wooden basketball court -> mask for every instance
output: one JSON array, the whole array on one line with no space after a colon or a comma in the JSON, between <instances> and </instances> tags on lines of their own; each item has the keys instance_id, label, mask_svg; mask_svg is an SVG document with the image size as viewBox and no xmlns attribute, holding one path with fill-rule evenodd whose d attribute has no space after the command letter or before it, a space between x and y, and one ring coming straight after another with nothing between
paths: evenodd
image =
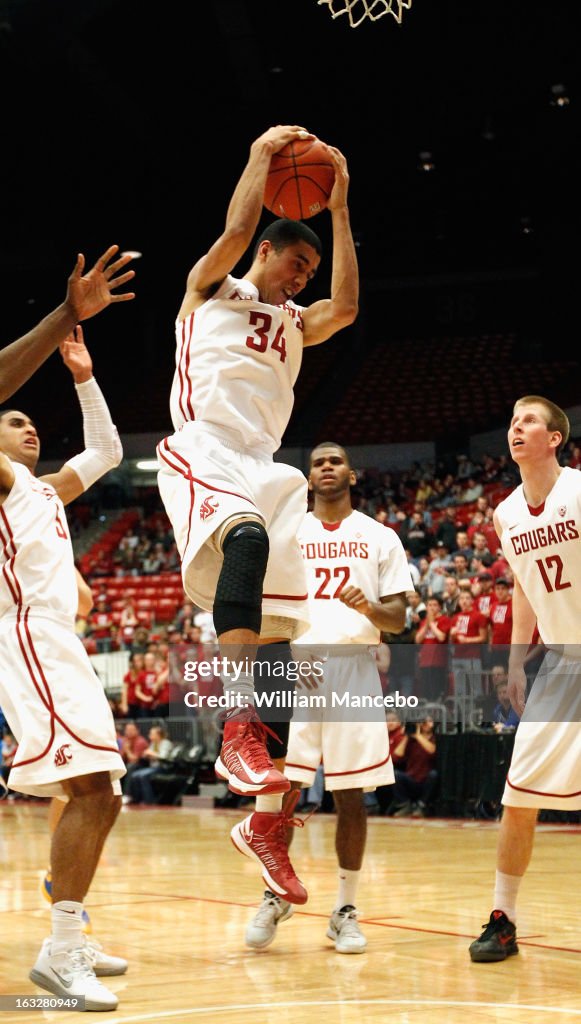
<instances>
[{"instance_id":1,"label":"wooden basketball court","mask_svg":"<svg viewBox=\"0 0 581 1024\"><path fill-rule=\"evenodd\" d=\"M388 1021L392 1024L466 1024L564 1022L581 1020L581 960L579 862L580 827L540 826L532 865L522 888L519 925L521 954L502 964L471 964L466 948L490 913L497 824L468 821L370 819L367 862L358 903L369 945L365 955L338 955L324 933L335 894L334 817L316 814L294 840L293 861L310 892L309 903L281 926L274 944L261 954L244 948L244 928L263 892L256 865L237 854L227 834L241 812L164 808L124 809L110 838L87 903L96 935L108 951L131 961L127 976L104 980L120 997L120 1009L106 1015L107 1022L236 1022L240 1024L317 1024L325 1018L343 1024ZM0 806L2 944L0 954L0 994L42 994L27 978L42 939L49 933L49 909L39 890L48 852L47 805L40 803L17 802ZM0 1018L25 1024L46 1020L86 1021L86 1014L23 1011L0 1014Z\"/></svg>"}]
</instances>

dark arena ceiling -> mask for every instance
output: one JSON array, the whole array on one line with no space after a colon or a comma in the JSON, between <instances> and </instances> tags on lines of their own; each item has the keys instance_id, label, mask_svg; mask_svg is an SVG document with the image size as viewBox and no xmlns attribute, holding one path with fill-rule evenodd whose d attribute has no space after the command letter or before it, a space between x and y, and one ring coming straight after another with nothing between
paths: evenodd
<instances>
[{"instance_id":1,"label":"dark arena ceiling","mask_svg":"<svg viewBox=\"0 0 581 1024\"><path fill-rule=\"evenodd\" d=\"M575 355L577 347L576 287L579 231L580 36L575 3L536 4L526 0L414 0L400 28L390 16L352 30L344 16L335 20L314 0L168 0L158 5L135 0L0 0L0 58L3 112L1 271L3 288L0 320L2 345L23 332L60 300L75 253L82 249L90 261L112 241L139 252L136 302L106 312L86 329L97 372L121 430L168 430L167 397L173 366L173 326L188 269L221 231L229 197L253 139L272 123L300 123L346 153L351 173L350 205L363 279L361 339L418 339L504 330L516 331L540 351ZM51 450L71 434L66 416L77 421L67 379L56 355L18 398L39 422ZM326 293L330 261L305 300ZM329 248L328 214L311 221ZM465 304L467 286L478 302Z\"/></svg>"}]
</instances>

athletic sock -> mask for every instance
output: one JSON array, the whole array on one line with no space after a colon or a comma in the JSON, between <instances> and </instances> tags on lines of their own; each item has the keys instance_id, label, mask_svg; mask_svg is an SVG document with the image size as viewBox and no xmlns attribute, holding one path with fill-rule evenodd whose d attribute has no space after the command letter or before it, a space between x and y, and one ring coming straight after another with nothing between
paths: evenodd
<instances>
[{"instance_id":1,"label":"athletic sock","mask_svg":"<svg viewBox=\"0 0 581 1024\"><path fill-rule=\"evenodd\" d=\"M261 813L278 813L282 810L283 794L269 794L265 795L257 795L255 803L256 812Z\"/></svg>"},{"instance_id":2,"label":"athletic sock","mask_svg":"<svg viewBox=\"0 0 581 1024\"><path fill-rule=\"evenodd\" d=\"M221 678L223 686L224 694L228 696L229 700L229 705L234 713L242 707L254 705L254 682L252 674L242 672L238 677L222 674ZM238 695L241 699L237 699Z\"/></svg>"},{"instance_id":3,"label":"athletic sock","mask_svg":"<svg viewBox=\"0 0 581 1024\"><path fill-rule=\"evenodd\" d=\"M338 894L336 904L334 909L338 910L345 906L356 906L356 896L360 875L360 871L349 870L339 867L338 875L339 885Z\"/></svg>"},{"instance_id":4,"label":"athletic sock","mask_svg":"<svg viewBox=\"0 0 581 1024\"><path fill-rule=\"evenodd\" d=\"M522 880L522 876L517 876L504 873L497 870L495 884L493 909L502 910L512 923L516 925L516 901L519 888Z\"/></svg>"},{"instance_id":5,"label":"athletic sock","mask_svg":"<svg viewBox=\"0 0 581 1024\"><path fill-rule=\"evenodd\" d=\"M51 952L55 953L78 948L83 945L82 931L83 925L82 917L83 907L82 903L67 900L58 902L52 905L51 912L52 923Z\"/></svg>"}]
</instances>

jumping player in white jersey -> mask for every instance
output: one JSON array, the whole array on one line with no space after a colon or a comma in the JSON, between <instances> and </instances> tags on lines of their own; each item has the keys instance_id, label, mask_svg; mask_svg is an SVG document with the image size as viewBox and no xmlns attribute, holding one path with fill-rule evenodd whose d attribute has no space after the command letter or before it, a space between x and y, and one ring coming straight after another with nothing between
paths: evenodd
<instances>
[{"instance_id":1,"label":"jumping player in white jersey","mask_svg":"<svg viewBox=\"0 0 581 1024\"><path fill-rule=\"evenodd\" d=\"M358 271L347 206L348 176L345 159L339 151L329 146L336 177L328 204L334 230L331 296L304 309L293 301L316 272L322 255L319 237L303 223L278 219L263 232L255 246L250 267L242 280L230 275L251 244L262 211L265 185L272 155L294 139L313 137L299 126L271 127L252 144L249 159L230 202L224 232L190 272L176 327L176 369L171 397L171 410L175 433L159 444L159 487L181 554L184 586L190 600L212 612L222 654L237 659L242 649L251 663L260 638L279 647L278 656L291 659L289 641L307 626L307 596L304 569L296 536L306 505L306 480L298 470L272 461L292 411L294 386L305 347L323 342L356 319L358 295ZM272 763L287 751L282 726L272 744L253 709L254 687L251 664L241 674L224 672L221 680L235 710L227 718L216 770L235 793L258 795L257 809L272 814L273 833L283 826L282 795L290 785ZM304 902L307 894L292 873L286 881L289 899Z\"/></svg>"},{"instance_id":2,"label":"jumping player in white jersey","mask_svg":"<svg viewBox=\"0 0 581 1024\"><path fill-rule=\"evenodd\" d=\"M558 465L558 457L569 437L569 421L561 409L541 396L527 396L516 403L508 434L511 456L520 468L522 484L496 508L494 523L503 551L514 573L513 620L509 666L509 694L515 712L521 716L503 799L504 810L498 839L496 883L492 914L481 936L470 945L471 960L479 962L500 961L519 952L516 937L516 903L518 890L532 854L538 809L581 810L581 680L580 671L581 631L581 473ZM536 624L547 653L525 705L526 681L524 663Z\"/></svg>"},{"instance_id":3,"label":"jumping player in white jersey","mask_svg":"<svg viewBox=\"0 0 581 1024\"><path fill-rule=\"evenodd\" d=\"M66 338L77 324L95 315L112 303L127 301L134 298L134 293L123 293L113 294L112 290L134 278L134 270L115 276L131 259L131 255L124 255L114 262L110 262L120 248L115 245L110 247L96 262L93 268L84 275L85 260L82 254L78 255L76 264L70 277L64 302L21 338L0 350L0 403L7 401L32 375Z\"/></svg>"},{"instance_id":4,"label":"jumping player in white jersey","mask_svg":"<svg viewBox=\"0 0 581 1024\"><path fill-rule=\"evenodd\" d=\"M344 448L332 442L317 446L311 454L309 487L315 496L313 513L306 513L300 532L301 548L307 571L311 627L295 647L295 654L303 644L317 645L315 651L328 650L322 692L326 692L327 708L331 707L331 694L363 694L381 699L383 693L372 649L379 644L381 631L400 632L405 624L405 593L414 588L402 543L394 532L352 508L349 488L357 481ZM318 765L323 761L326 788L332 791L337 812L336 847L338 862L338 893L326 933L340 953L362 953L368 944L357 923L356 896L366 841L366 814L363 791L394 783L384 711L379 709L376 720L357 722L334 720L332 714L322 721L291 721L285 773L296 789L313 784ZM268 888L258 912L246 929L246 945L260 950L273 941L278 923L291 917L293 907ZM255 832L261 826L256 813L247 822Z\"/></svg>"},{"instance_id":5,"label":"jumping player in white jersey","mask_svg":"<svg viewBox=\"0 0 581 1024\"><path fill-rule=\"evenodd\" d=\"M61 347L63 359L71 371L82 411L86 448L54 474L38 479L33 475L41 450L33 420L15 409L0 412L0 702L19 745L11 776L12 789L41 797L63 795L69 800L53 835L51 851L52 893L52 935L44 942L30 977L35 983L60 997L84 996L86 1010L115 1009L118 998L98 981L96 974L124 973L127 962L91 951L82 932L83 901L95 871L103 845L119 811L121 800L113 786L126 771L118 750L113 719L104 691L73 628L79 593L64 506L121 461L122 448L102 394L92 374L92 363L79 328Z\"/></svg>"}]
</instances>

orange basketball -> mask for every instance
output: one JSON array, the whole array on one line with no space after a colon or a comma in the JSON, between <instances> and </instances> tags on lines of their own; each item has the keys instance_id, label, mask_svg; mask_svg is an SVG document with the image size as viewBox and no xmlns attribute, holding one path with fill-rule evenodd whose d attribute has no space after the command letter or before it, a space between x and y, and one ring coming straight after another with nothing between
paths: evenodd
<instances>
[{"instance_id":1,"label":"orange basketball","mask_svg":"<svg viewBox=\"0 0 581 1024\"><path fill-rule=\"evenodd\" d=\"M334 167L327 146L316 138L311 140L298 140L290 142L272 157L264 194L264 206L278 217L296 220L310 218L325 209L334 183Z\"/></svg>"}]
</instances>

